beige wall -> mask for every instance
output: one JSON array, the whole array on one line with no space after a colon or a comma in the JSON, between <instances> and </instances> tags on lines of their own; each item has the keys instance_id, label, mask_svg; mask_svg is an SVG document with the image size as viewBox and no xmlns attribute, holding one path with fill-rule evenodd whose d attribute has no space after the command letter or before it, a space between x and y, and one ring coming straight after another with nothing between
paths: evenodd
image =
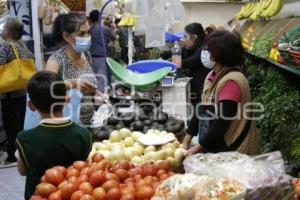
<instances>
[{"instance_id":1,"label":"beige wall","mask_svg":"<svg viewBox=\"0 0 300 200\"><path fill-rule=\"evenodd\" d=\"M224 3L183 3L184 6L186 10L186 15L187 15L183 21L177 24L173 27L175 31L179 31L183 30L184 26L189 23L194 22L199 22L205 27L209 25L210 24L214 24L217 26L223 26L227 29L227 23L235 14L240 8L242 4Z\"/></svg>"}]
</instances>

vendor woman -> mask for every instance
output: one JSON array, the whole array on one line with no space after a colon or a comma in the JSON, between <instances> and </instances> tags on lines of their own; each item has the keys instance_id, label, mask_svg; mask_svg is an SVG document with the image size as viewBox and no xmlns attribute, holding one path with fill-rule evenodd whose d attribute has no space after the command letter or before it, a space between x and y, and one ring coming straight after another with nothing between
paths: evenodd
<instances>
[{"instance_id":1,"label":"vendor woman","mask_svg":"<svg viewBox=\"0 0 300 200\"><path fill-rule=\"evenodd\" d=\"M198 136L198 144L187 151L191 155L202 152L219 153L217 152L237 151L241 153L252 155L259 153L259 143L256 131L255 121L251 120L252 112L245 112L251 109L251 99L250 88L247 80L241 71L241 67L244 59L244 54L239 35L226 31L215 31L207 38L204 50L202 51L201 58L203 64L207 67L213 69L206 78L204 85L201 105L197 107L197 113L193 118L183 142L186 147L188 147L193 136Z\"/></svg>"}]
</instances>

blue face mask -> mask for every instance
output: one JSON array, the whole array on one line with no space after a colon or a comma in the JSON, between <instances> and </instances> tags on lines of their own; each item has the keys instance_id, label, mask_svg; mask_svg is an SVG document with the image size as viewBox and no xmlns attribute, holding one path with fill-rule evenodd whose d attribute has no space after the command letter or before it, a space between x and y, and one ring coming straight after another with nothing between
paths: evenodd
<instances>
[{"instance_id":1,"label":"blue face mask","mask_svg":"<svg viewBox=\"0 0 300 200\"><path fill-rule=\"evenodd\" d=\"M91 44L91 37L76 37L76 39L75 37L76 41L75 45L72 45L74 50L78 53L83 53L89 51Z\"/></svg>"},{"instance_id":2,"label":"blue face mask","mask_svg":"<svg viewBox=\"0 0 300 200\"><path fill-rule=\"evenodd\" d=\"M202 50L201 55L201 61L204 66L209 69L212 69L216 63L217 62L211 61L211 57L210 52L206 50Z\"/></svg>"}]
</instances>

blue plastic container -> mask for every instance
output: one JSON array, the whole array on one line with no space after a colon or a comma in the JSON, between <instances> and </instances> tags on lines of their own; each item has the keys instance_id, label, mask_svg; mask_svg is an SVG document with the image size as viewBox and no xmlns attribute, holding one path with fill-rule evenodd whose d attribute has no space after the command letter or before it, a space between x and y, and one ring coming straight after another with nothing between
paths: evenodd
<instances>
[{"instance_id":1,"label":"blue plastic container","mask_svg":"<svg viewBox=\"0 0 300 200\"><path fill-rule=\"evenodd\" d=\"M171 67L173 72L174 71L175 71L177 67L177 65L176 64L169 61L161 60L144 60L132 64L128 66L128 69L135 72L140 73L148 73L157 70L162 69L160 68Z\"/></svg>"}]
</instances>

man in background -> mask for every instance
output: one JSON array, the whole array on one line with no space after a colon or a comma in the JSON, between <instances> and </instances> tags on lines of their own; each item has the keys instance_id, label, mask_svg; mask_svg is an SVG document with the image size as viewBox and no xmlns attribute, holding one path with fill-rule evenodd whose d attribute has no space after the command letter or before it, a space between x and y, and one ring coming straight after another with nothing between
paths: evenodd
<instances>
[{"instance_id":1,"label":"man in background","mask_svg":"<svg viewBox=\"0 0 300 200\"><path fill-rule=\"evenodd\" d=\"M100 20L100 14L98 10L94 10L89 13L89 18L91 25L91 46L90 51L92 59L92 66L93 70L97 77L98 81L98 90L102 92L104 92L106 86L110 84L111 79L109 71L106 64L105 55L109 56L108 55L108 43L111 41L115 40L115 34L114 34L112 29L103 24L102 27L103 34L104 38L104 43L103 45L102 35L100 27L100 23L102 23Z\"/></svg>"}]
</instances>

